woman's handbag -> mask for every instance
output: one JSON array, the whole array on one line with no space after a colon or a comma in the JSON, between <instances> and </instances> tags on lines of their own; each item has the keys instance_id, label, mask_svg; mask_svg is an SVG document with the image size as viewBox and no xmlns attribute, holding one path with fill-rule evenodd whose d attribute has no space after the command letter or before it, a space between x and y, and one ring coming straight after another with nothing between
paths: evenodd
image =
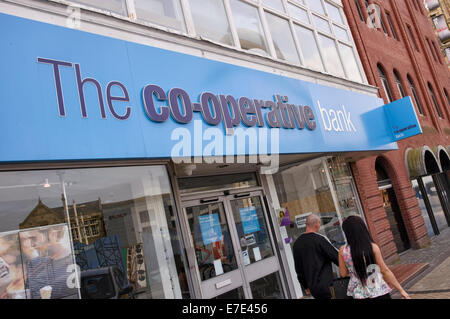
<instances>
[{"instance_id":1,"label":"woman's handbag","mask_svg":"<svg viewBox=\"0 0 450 319\"><path fill-rule=\"evenodd\" d=\"M332 296L332 299L349 299L352 297L347 296L347 290L350 278L351 277L345 277L343 278L337 278L333 280L333 284L330 288Z\"/></svg>"}]
</instances>

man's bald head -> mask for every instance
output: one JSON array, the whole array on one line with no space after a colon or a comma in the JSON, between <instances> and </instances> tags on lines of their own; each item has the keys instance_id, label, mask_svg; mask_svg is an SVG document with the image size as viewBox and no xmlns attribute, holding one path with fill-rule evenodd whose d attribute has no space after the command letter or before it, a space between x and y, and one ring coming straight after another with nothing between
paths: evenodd
<instances>
[{"instance_id":1,"label":"man's bald head","mask_svg":"<svg viewBox=\"0 0 450 319\"><path fill-rule=\"evenodd\" d=\"M308 216L306 220L306 231L312 231L316 232L320 229L321 221L320 217L315 214L312 214Z\"/></svg>"}]
</instances>

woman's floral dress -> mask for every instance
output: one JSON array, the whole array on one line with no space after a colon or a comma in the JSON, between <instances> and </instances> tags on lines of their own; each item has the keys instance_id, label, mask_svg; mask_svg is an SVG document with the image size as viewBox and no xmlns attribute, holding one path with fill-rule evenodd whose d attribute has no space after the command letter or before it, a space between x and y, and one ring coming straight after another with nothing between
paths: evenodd
<instances>
[{"instance_id":1,"label":"woman's floral dress","mask_svg":"<svg viewBox=\"0 0 450 319\"><path fill-rule=\"evenodd\" d=\"M369 265L367 268L368 277L366 286L363 286L361 282L357 276L355 271L353 265L350 248L348 245L345 245L343 251L343 258L348 269L350 274L350 278L348 287L347 291L347 295L352 297L355 299L362 299L373 298L385 295L391 292L392 290L384 280L379 268L376 264Z\"/></svg>"}]
</instances>

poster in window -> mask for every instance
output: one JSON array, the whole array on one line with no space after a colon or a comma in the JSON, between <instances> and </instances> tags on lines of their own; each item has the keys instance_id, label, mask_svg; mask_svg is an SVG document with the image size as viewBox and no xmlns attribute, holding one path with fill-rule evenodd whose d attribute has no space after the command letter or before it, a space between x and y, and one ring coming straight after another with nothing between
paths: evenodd
<instances>
[{"instance_id":1,"label":"poster in window","mask_svg":"<svg viewBox=\"0 0 450 319\"><path fill-rule=\"evenodd\" d=\"M78 290L74 280L70 280L74 275L74 261L70 242L68 229L66 225L53 225L24 231L20 231L19 236L21 248L24 273L25 288L29 291L29 298L34 299L54 299L79 298Z\"/></svg>"},{"instance_id":2,"label":"poster in window","mask_svg":"<svg viewBox=\"0 0 450 319\"><path fill-rule=\"evenodd\" d=\"M201 231L203 244L205 245L217 242L224 240L223 239L220 222L218 214L210 214L208 215L203 215L198 217Z\"/></svg>"},{"instance_id":3,"label":"poster in window","mask_svg":"<svg viewBox=\"0 0 450 319\"><path fill-rule=\"evenodd\" d=\"M257 213L256 211L256 207L247 207L245 208L239 208L240 215L244 232L244 234L247 234L257 232L260 230Z\"/></svg>"},{"instance_id":4,"label":"poster in window","mask_svg":"<svg viewBox=\"0 0 450 319\"><path fill-rule=\"evenodd\" d=\"M26 299L26 293L24 287L24 280L22 266L22 257L20 251L18 236L18 232L9 232L0 234L0 299Z\"/></svg>"}]
</instances>

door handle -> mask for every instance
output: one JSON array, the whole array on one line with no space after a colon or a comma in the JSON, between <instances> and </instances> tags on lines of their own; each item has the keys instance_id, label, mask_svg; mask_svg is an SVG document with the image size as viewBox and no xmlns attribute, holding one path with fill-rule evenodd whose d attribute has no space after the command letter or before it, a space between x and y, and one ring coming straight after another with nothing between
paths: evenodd
<instances>
[{"instance_id":1,"label":"door handle","mask_svg":"<svg viewBox=\"0 0 450 319\"><path fill-rule=\"evenodd\" d=\"M235 194L234 197L235 198L247 197L250 196L250 193L245 193L247 194Z\"/></svg>"},{"instance_id":2,"label":"door handle","mask_svg":"<svg viewBox=\"0 0 450 319\"><path fill-rule=\"evenodd\" d=\"M209 199L202 199L201 198L200 203L206 203L215 202L219 200L219 198L213 198Z\"/></svg>"}]
</instances>

